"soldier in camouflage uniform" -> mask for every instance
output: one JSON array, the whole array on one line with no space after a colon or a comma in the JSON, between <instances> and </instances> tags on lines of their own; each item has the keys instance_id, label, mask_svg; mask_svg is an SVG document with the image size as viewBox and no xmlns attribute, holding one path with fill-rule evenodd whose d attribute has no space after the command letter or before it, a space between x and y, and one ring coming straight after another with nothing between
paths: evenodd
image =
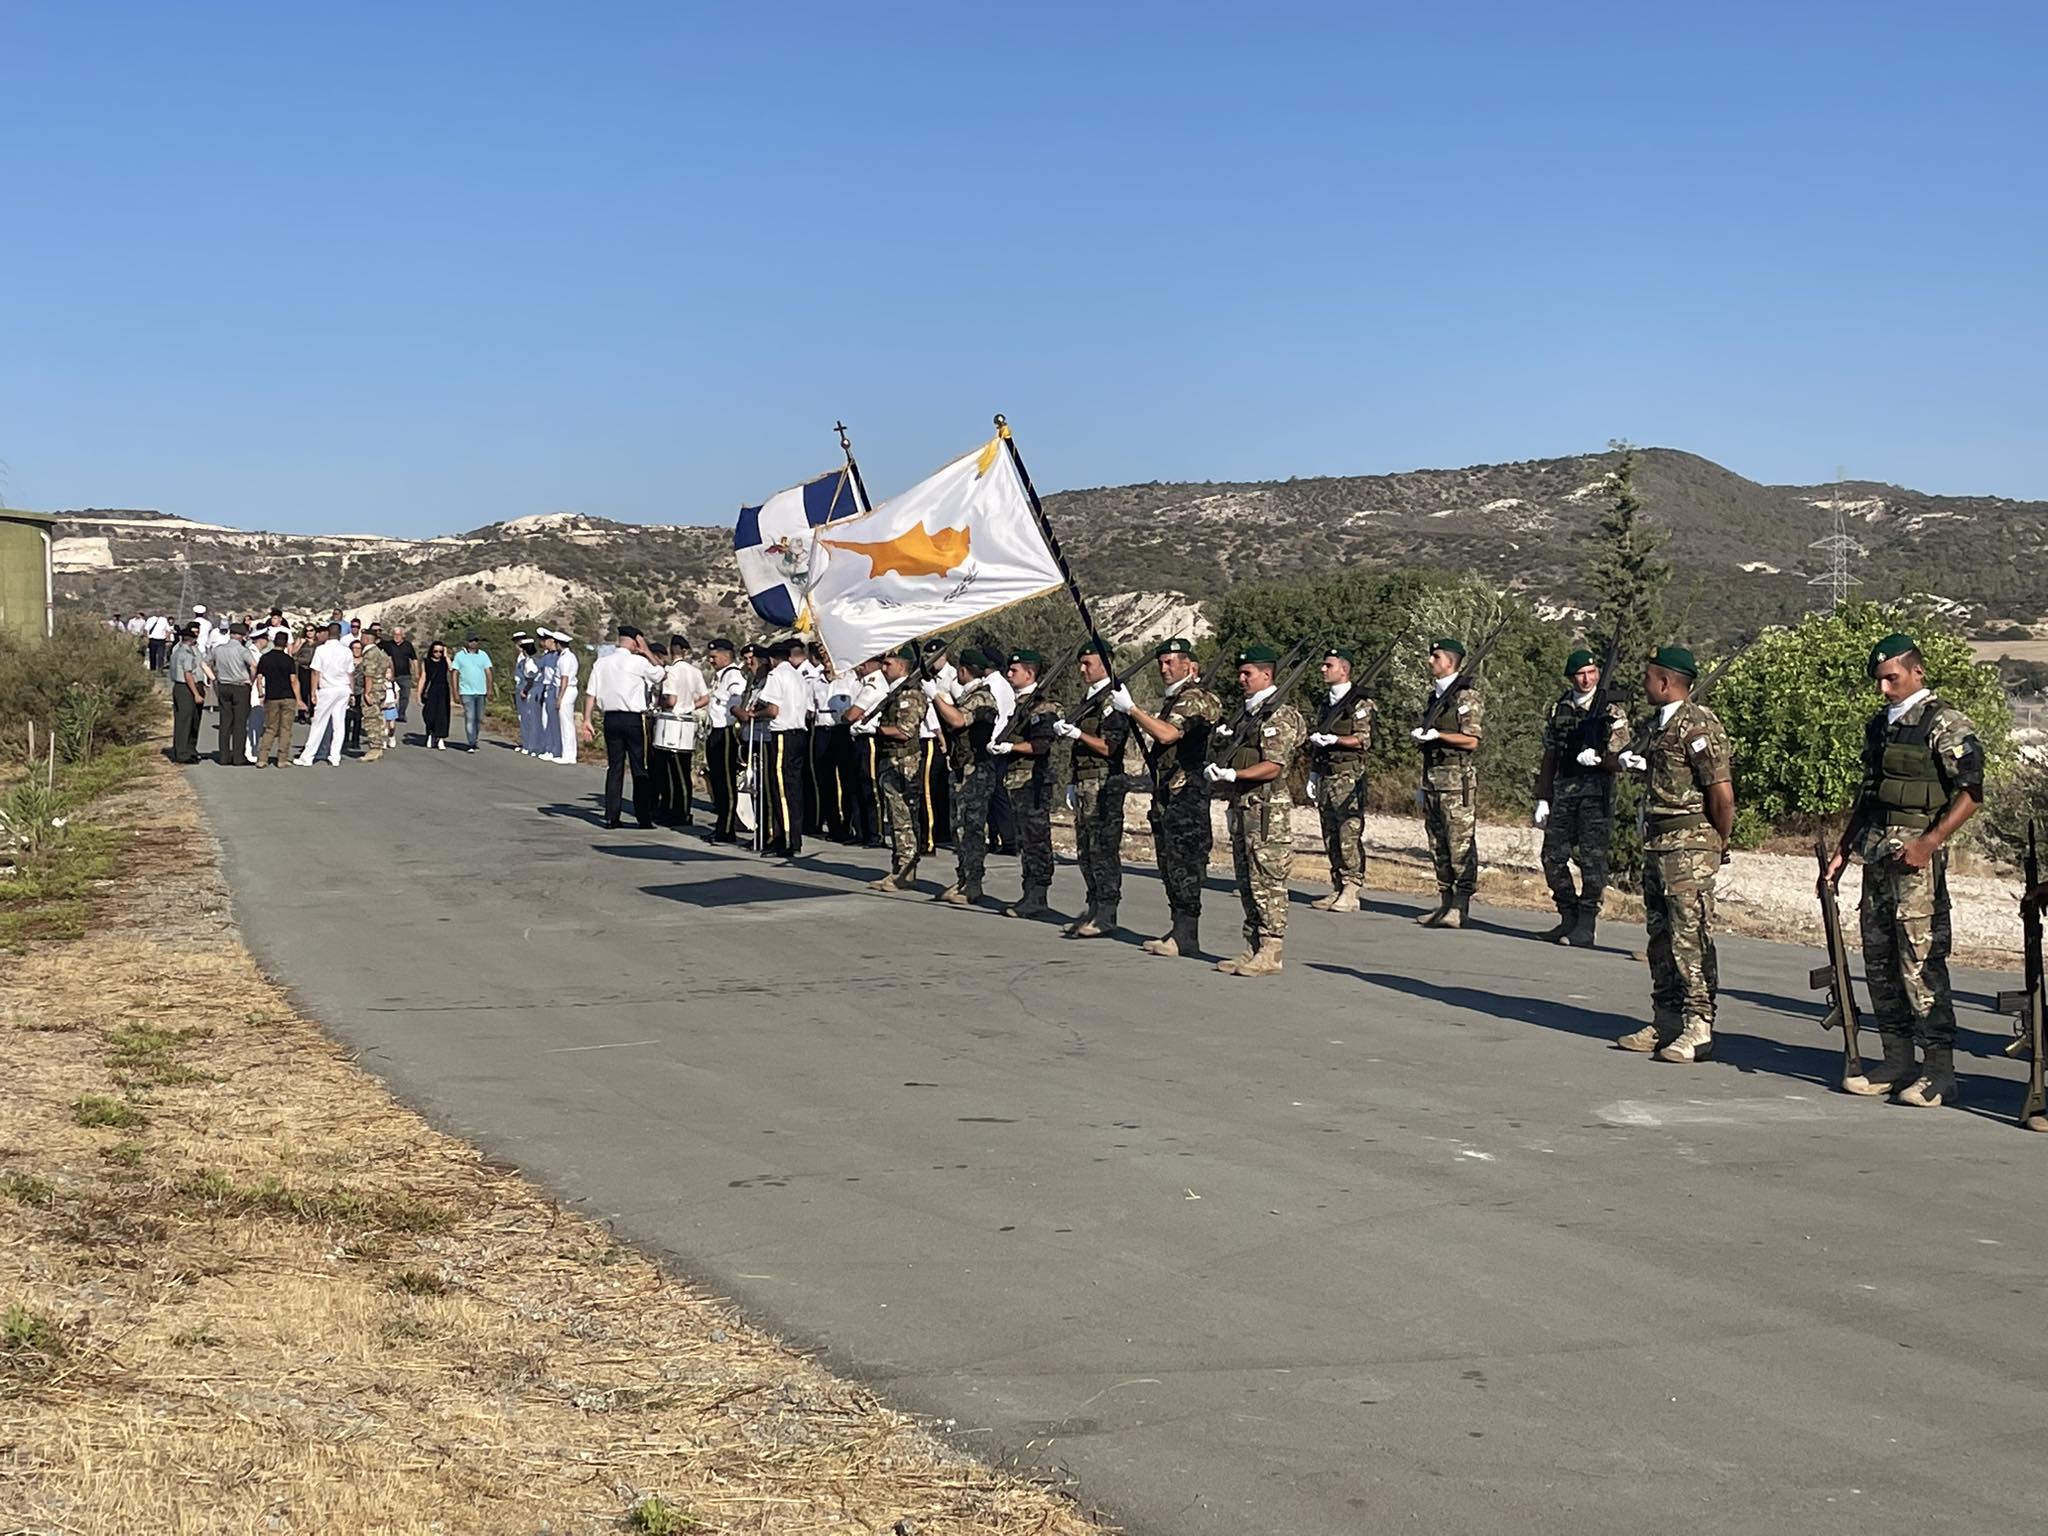
<instances>
[{"instance_id":1,"label":"soldier in camouflage uniform","mask_svg":"<svg viewBox=\"0 0 2048 1536\"><path fill-rule=\"evenodd\" d=\"M933 682L925 685L941 723L950 774L950 802L957 879L934 899L958 906L969 906L981 900L987 850L988 810L999 777L998 760L988 752L999 708L989 677L996 660L977 647L969 647L958 656L957 681L951 691Z\"/></svg>"},{"instance_id":2,"label":"soldier in camouflage uniform","mask_svg":"<svg viewBox=\"0 0 2048 1536\"><path fill-rule=\"evenodd\" d=\"M1735 818L1727 735L1713 711L1689 698L1698 670L1690 650L1668 645L1659 649L1646 668L1646 696L1657 711L1617 760L1623 769L1647 776L1642 811L1643 861L1642 890L1652 984L1653 1022L1617 1040L1620 1048L1653 1053L1658 1061L1689 1063L1711 1058L1718 976L1712 929L1714 887Z\"/></svg>"},{"instance_id":3,"label":"soldier in camouflage uniform","mask_svg":"<svg viewBox=\"0 0 2048 1536\"><path fill-rule=\"evenodd\" d=\"M1011 652L1005 673L1015 692L1012 716L1000 738L991 742L989 751L1003 761L1003 783L1013 806L1024 887L1019 901L1003 910L1009 917L1034 917L1046 912L1054 865L1051 838L1052 748L1057 739L1053 728L1061 713L1057 703L1038 694L1038 684L1046 667L1041 653L1026 649Z\"/></svg>"},{"instance_id":4,"label":"soldier in camouflage uniform","mask_svg":"<svg viewBox=\"0 0 2048 1536\"><path fill-rule=\"evenodd\" d=\"M1329 692L1309 731L1311 799L1318 809L1323 840L1331 871L1332 893L1311 903L1318 910L1357 912L1365 881L1364 819L1367 782L1365 756L1371 744L1376 704L1352 686L1351 675L1356 653L1347 647L1331 647L1320 668Z\"/></svg>"},{"instance_id":5,"label":"soldier in camouflage uniform","mask_svg":"<svg viewBox=\"0 0 2048 1536\"><path fill-rule=\"evenodd\" d=\"M1213 840L1208 783L1202 771L1208 756L1209 733L1223 713L1220 699L1203 685L1188 639L1177 637L1160 644L1155 654L1165 693L1156 713L1139 708L1126 688L1112 690L1109 706L1137 726L1153 783L1149 818L1156 859L1169 904L1171 924L1168 934L1143 944L1144 951L1154 955L1200 957L1198 932L1202 890Z\"/></svg>"},{"instance_id":6,"label":"soldier in camouflage uniform","mask_svg":"<svg viewBox=\"0 0 2048 1536\"><path fill-rule=\"evenodd\" d=\"M1823 878L1834 883L1853 852L1864 860L1860 918L1865 971L1884 1047L1882 1066L1843 1082L1847 1092L1872 1096L1895 1093L1901 1103L1927 1108L1957 1101L1952 1051L1956 1024L1947 965L1951 936L1945 843L1983 804L1984 752L1974 726L1965 714L1926 688L1924 661L1910 637L1894 633L1874 645L1866 667L1886 703L1866 725L1862 780L1855 808ZM1916 1040L1924 1058L1915 1065Z\"/></svg>"},{"instance_id":7,"label":"soldier in camouflage uniform","mask_svg":"<svg viewBox=\"0 0 2048 1536\"><path fill-rule=\"evenodd\" d=\"M1626 714L1619 702L1605 701L1596 720L1593 710L1601 679L1599 665L1589 650L1575 649L1564 663L1568 686L1552 708L1544 731L1544 754L1538 780L1534 824L1543 831L1541 865L1559 915L1559 926L1543 936L1557 943L1591 948L1608 878L1615 795L1614 758L1628 743L1630 731ZM1570 865L1577 861L1582 885L1576 887Z\"/></svg>"},{"instance_id":8,"label":"soldier in camouflage uniform","mask_svg":"<svg viewBox=\"0 0 2048 1536\"><path fill-rule=\"evenodd\" d=\"M1224 798L1236 877L1245 915L1246 950L1234 959L1217 962L1217 970L1240 976L1269 976L1279 973L1288 914L1292 843L1292 802L1287 783L1288 768L1307 737L1305 720L1292 705L1270 702L1279 655L1272 647L1254 644L1237 653L1238 675L1246 699L1239 713L1210 732L1210 759L1203 772L1214 793Z\"/></svg>"},{"instance_id":9,"label":"soldier in camouflage uniform","mask_svg":"<svg viewBox=\"0 0 2048 1536\"><path fill-rule=\"evenodd\" d=\"M1083 645L1077 663L1087 689L1072 718L1055 723L1056 735L1071 744L1070 777L1077 859L1084 877L1088 910L1062 931L1070 938L1110 937L1117 930L1122 878L1121 859L1127 787L1126 748L1130 733L1129 718L1109 707L1110 674L1108 649L1092 640Z\"/></svg>"},{"instance_id":10,"label":"soldier in camouflage uniform","mask_svg":"<svg viewBox=\"0 0 2048 1536\"><path fill-rule=\"evenodd\" d=\"M878 790L888 824L892 856L891 872L868 887L879 891L894 892L913 888L923 834L919 819L923 799L920 777L922 754L920 730L927 701L918 684L906 680L917 663L915 647L907 646L884 657L883 671L894 691L877 706Z\"/></svg>"},{"instance_id":11,"label":"soldier in camouflage uniform","mask_svg":"<svg viewBox=\"0 0 2048 1536\"><path fill-rule=\"evenodd\" d=\"M1478 880L1476 756L1483 726L1484 702L1474 680L1462 674L1465 648L1457 638L1442 637L1432 641L1429 659L1433 690L1425 705L1424 722L1410 731L1422 754L1422 800L1438 888L1438 907L1416 919L1426 927L1463 928Z\"/></svg>"},{"instance_id":12,"label":"soldier in camouflage uniform","mask_svg":"<svg viewBox=\"0 0 2048 1536\"><path fill-rule=\"evenodd\" d=\"M377 644L367 644L358 665L357 681L362 691L362 761L373 761L381 757L387 742L386 725L382 718L385 690L393 676L390 656Z\"/></svg>"}]
</instances>

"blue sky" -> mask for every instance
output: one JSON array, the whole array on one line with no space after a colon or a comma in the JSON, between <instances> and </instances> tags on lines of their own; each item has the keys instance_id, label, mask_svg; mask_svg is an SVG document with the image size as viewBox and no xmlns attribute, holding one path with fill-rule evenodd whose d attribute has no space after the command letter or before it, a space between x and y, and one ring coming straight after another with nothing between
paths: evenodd
<instances>
[{"instance_id":1,"label":"blue sky","mask_svg":"<svg viewBox=\"0 0 2048 1536\"><path fill-rule=\"evenodd\" d=\"M1237 5L131 4L14 0L0 8L0 499L31 507L145 506L274 530L430 533L563 508L628 519L706 522L835 461L831 422L845 416L876 495L903 487L1010 416L1040 487L1383 471L1595 450L1611 437L1689 448L1762 480L1886 479L1930 490L2048 498L2048 92L2048 7L2037 5Z\"/></svg>"}]
</instances>

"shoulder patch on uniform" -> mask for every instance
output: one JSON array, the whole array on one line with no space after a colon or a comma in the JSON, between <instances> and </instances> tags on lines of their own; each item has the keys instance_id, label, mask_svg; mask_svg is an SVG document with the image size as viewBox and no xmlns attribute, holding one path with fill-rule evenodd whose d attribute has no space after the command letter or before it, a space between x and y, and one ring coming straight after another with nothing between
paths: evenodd
<instances>
[{"instance_id":1,"label":"shoulder patch on uniform","mask_svg":"<svg viewBox=\"0 0 2048 1536\"><path fill-rule=\"evenodd\" d=\"M1706 737L1702 735L1693 738L1689 744L1690 753L1697 754L1706 751L1708 747L1708 742Z\"/></svg>"},{"instance_id":2,"label":"shoulder patch on uniform","mask_svg":"<svg viewBox=\"0 0 2048 1536\"><path fill-rule=\"evenodd\" d=\"M1268 725L1263 728L1263 735L1269 737L1274 736L1278 734L1278 726Z\"/></svg>"}]
</instances>

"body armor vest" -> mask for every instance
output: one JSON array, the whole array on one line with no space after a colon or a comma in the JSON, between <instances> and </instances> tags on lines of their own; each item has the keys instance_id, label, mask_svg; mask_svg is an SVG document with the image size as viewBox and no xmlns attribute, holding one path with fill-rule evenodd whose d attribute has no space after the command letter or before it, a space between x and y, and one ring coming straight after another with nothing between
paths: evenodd
<instances>
[{"instance_id":1,"label":"body armor vest","mask_svg":"<svg viewBox=\"0 0 2048 1536\"><path fill-rule=\"evenodd\" d=\"M1352 735L1355 722L1351 715L1361 695L1355 687L1338 700L1326 700L1319 711L1314 729L1318 734ZM1363 758L1365 754L1363 748L1332 745L1317 749L1320 760L1334 762Z\"/></svg>"},{"instance_id":2,"label":"body armor vest","mask_svg":"<svg viewBox=\"0 0 2048 1536\"><path fill-rule=\"evenodd\" d=\"M1457 698L1469 685L1455 682L1439 699L1425 699L1424 719L1440 731L1447 729L1458 730ZM1450 748L1438 740L1420 744L1425 771L1444 763L1469 760L1472 754L1469 750Z\"/></svg>"},{"instance_id":3,"label":"body armor vest","mask_svg":"<svg viewBox=\"0 0 2048 1536\"><path fill-rule=\"evenodd\" d=\"M1941 777L1938 760L1929 743L1936 705L1931 701L1918 722L1891 727L1882 714L1873 718L1869 745L1877 771L1875 796L1884 825L1918 830L1928 827L1947 804L1950 797Z\"/></svg>"}]
</instances>

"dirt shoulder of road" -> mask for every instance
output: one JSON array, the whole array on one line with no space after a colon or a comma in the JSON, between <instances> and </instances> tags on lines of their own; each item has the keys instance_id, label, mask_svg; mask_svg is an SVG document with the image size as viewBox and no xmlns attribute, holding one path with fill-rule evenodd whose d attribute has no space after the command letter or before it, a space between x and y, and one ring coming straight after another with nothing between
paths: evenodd
<instances>
[{"instance_id":1,"label":"dirt shoulder of road","mask_svg":"<svg viewBox=\"0 0 2048 1536\"><path fill-rule=\"evenodd\" d=\"M82 937L26 943L4 960L0 1020L9 1074L0 1117L0 1526L30 1532L750 1533L891 1532L1074 1536L1100 1531L1063 1492L967 1460L926 1429L739 1318L398 1104L265 979L239 941L194 796L180 773L157 763L92 813L126 835Z\"/></svg>"}]
</instances>

